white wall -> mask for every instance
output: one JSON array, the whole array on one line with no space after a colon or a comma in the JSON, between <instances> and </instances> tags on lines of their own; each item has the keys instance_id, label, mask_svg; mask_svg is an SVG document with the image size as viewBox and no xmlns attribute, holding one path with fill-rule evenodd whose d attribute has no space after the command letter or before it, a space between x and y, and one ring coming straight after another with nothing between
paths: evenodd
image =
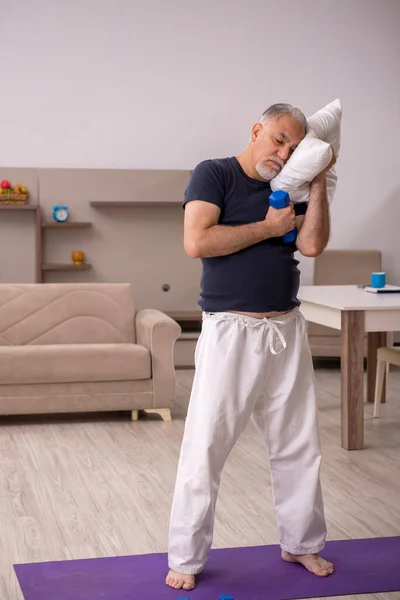
<instances>
[{"instance_id":1,"label":"white wall","mask_svg":"<svg viewBox=\"0 0 400 600\"><path fill-rule=\"evenodd\" d=\"M338 167L339 183L332 211L333 227L331 247L379 247L384 253L384 262L392 280L400 281L400 263L397 259L400 215L400 76L400 4L399 0L154 0L14 0L2 8L0 46L1 118L0 166L122 168L191 168L202 158L238 154L247 141L251 125L268 105L279 100L294 103L310 114L338 96L344 107L342 150ZM307 261L303 261L306 282L311 271Z\"/></svg>"}]
</instances>

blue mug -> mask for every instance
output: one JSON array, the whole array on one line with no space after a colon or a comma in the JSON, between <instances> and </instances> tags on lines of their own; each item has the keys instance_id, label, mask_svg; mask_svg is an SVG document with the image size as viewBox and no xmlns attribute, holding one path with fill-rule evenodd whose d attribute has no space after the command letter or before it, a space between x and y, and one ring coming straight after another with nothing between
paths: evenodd
<instances>
[{"instance_id":1,"label":"blue mug","mask_svg":"<svg viewBox=\"0 0 400 600\"><path fill-rule=\"evenodd\" d=\"M384 288L386 285L386 274L383 272L375 272L371 274L371 287L376 288Z\"/></svg>"}]
</instances>

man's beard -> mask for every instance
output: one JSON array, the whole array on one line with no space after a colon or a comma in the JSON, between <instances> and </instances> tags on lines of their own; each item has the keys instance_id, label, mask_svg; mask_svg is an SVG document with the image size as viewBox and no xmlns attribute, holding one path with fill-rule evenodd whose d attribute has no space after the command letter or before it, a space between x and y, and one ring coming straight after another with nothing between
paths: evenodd
<instances>
[{"instance_id":1,"label":"man's beard","mask_svg":"<svg viewBox=\"0 0 400 600\"><path fill-rule=\"evenodd\" d=\"M258 162L255 167L257 172L264 180L269 181L278 175L278 174L285 164L280 159L275 157L273 159L271 156L271 160L272 160L280 165L280 170L278 167L270 166L266 161L270 159L263 160Z\"/></svg>"}]
</instances>

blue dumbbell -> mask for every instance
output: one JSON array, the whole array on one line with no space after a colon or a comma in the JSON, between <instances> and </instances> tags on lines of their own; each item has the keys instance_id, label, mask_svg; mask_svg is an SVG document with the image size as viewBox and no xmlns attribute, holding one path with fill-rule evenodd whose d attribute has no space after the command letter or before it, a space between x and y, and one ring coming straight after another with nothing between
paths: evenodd
<instances>
[{"instance_id":1,"label":"blue dumbbell","mask_svg":"<svg viewBox=\"0 0 400 600\"><path fill-rule=\"evenodd\" d=\"M220 598L220 600L234 600L232 596L230 595L221 595Z\"/></svg>"},{"instance_id":2,"label":"blue dumbbell","mask_svg":"<svg viewBox=\"0 0 400 600\"><path fill-rule=\"evenodd\" d=\"M269 200L270 206L276 209L284 208L288 206L290 202L289 194L285 191L281 190L277 190L269 195ZM285 243L287 243L295 241L297 236L297 230L295 227L293 230L283 235L282 238Z\"/></svg>"}]
</instances>

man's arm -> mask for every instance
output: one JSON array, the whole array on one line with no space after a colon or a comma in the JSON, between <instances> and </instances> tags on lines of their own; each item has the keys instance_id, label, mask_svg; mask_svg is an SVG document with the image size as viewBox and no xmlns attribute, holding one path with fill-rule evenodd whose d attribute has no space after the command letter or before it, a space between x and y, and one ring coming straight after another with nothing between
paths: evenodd
<instances>
[{"instance_id":1,"label":"man's arm","mask_svg":"<svg viewBox=\"0 0 400 600\"><path fill-rule=\"evenodd\" d=\"M304 256L315 257L321 255L328 243L330 234L330 219L329 204L327 199L326 178L326 174L337 159L333 156L330 165L311 182L310 193L310 197L306 214L297 218L296 225L299 231L296 242L297 248Z\"/></svg>"},{"instance_id":2,"label":"man's arm","mask_svg":"<svg viewBox=\"0 0 400 600\"><path fill-rule=\"evenodd\" d=\"M218 225L219 216L221 211L219 207L211 203L199 200L195 200L187 203L185 207L184 234L184 247L186 252L191 258L210 257L222 256L232 254L271 237L278 237L292 230L295 225L295 213L292 205L286 208L277 210L270 207L265 220L249 224L236 226Z\"/></svg>"}]
</instances>

